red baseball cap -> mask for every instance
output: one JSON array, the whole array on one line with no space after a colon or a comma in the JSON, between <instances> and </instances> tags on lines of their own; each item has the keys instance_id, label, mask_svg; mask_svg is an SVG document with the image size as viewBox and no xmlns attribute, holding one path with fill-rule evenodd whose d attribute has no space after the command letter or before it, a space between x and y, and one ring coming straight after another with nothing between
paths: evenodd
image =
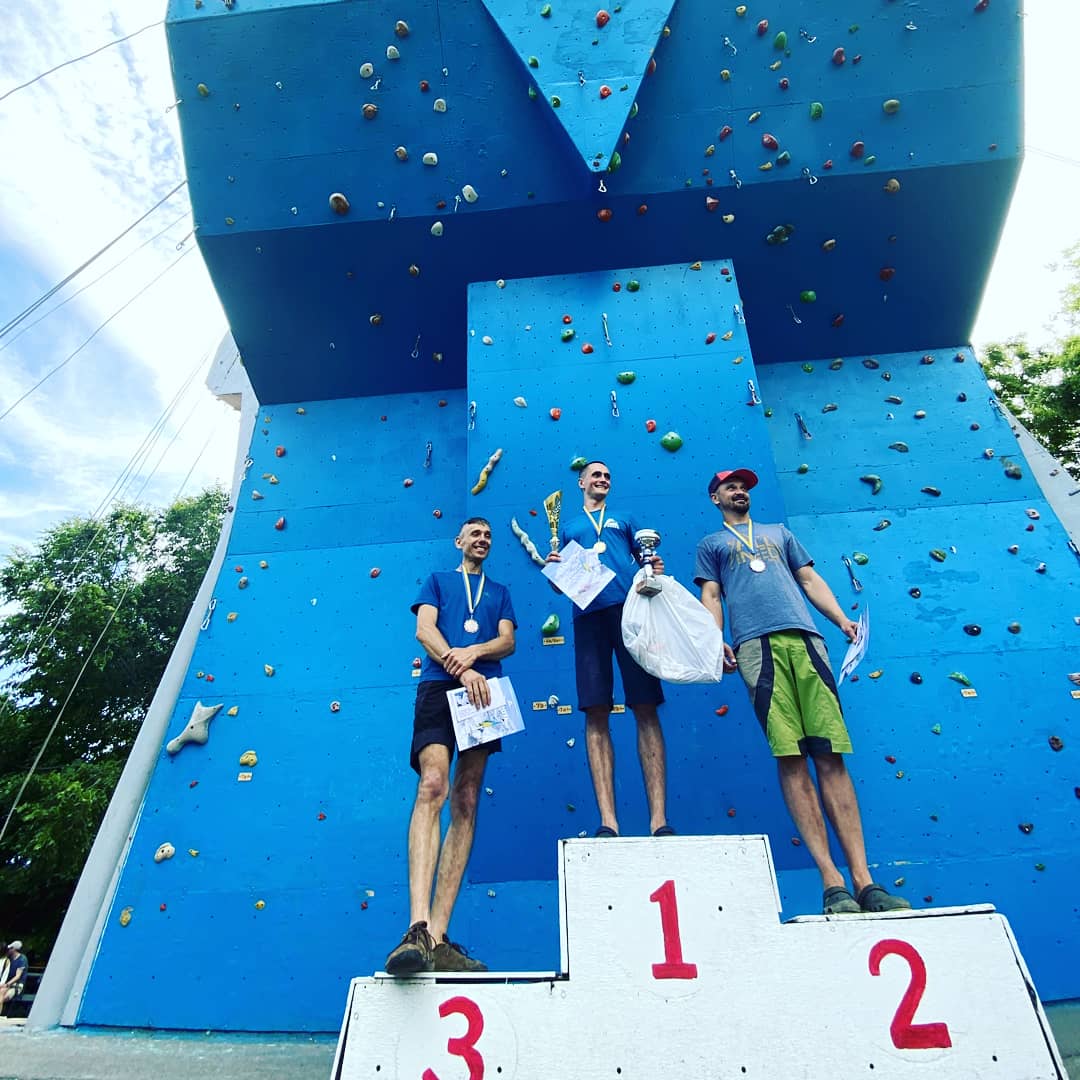
<instances>
[{"instance_id":1,"label":"red baseball cap","mask_svg":"<svg viewBox=\"0 0 1080 1080\"><path fill-rule=\"evenodd\" d=\"M713 494L724 482L734 478L742 481L748 491L758 484L758 476L749 469L735 469L717 472L710 480L708 486L708 495Z\"/></svg>"}]
</instances>

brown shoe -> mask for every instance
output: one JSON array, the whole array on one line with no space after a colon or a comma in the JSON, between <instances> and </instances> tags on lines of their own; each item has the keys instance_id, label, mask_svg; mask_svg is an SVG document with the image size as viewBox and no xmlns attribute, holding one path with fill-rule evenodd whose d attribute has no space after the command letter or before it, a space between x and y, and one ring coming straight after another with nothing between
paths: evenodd
<instances>
[{"instance_id":1,"label":"brown shoe","mask_svg":"<svg viewBox=\"0 0 1080 1080\"><path fill-rule=\"evenodd\" d=\"M400 943L389 955L385 963L385 971L394 976L404 976L433 970L434 942L427 929L427 923L421 920L409 927Z\"/></svg>"},{"instance_id":2,"label":"brown shoe","mask_svg":"<svg viewBox=\"0 0 1080 1080\"><path fill-rule=\"evenodd\" d=\"M468 956L467 951L463 947L451 942L444 934L442 942L436 945L432 954L433 964L432 970L439 972L486 972L489 968L482 962Z\"/></svg>"}]
</instances>

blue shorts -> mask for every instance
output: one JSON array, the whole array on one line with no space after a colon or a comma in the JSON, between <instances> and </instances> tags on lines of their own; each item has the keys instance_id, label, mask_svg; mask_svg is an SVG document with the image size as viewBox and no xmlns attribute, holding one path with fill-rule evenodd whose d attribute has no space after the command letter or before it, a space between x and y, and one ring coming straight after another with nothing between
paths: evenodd
<instances>
[{"instance_id":1,"label":"blue shorts","mask_svg":"<svg viewBox=\"0 0 1080 1080\"><path fill-rule=\"evenodd\" d=\"M613 674L612 653L616 657L622 679L625 701L628 706L662 704L664 698L660 681L640 667L630 655L623 642L621 627L622 605L618 604L578 616L574 622L575 662L579 709L613 704Z\"/></svg>"},{"instance_id":2,"label":"blue shorts","mask_svg":"<svg viewBox=\"0 0 1080 1080\"><path fill-rule=\"evenodd\" d=\"M424 681L418 684L414 713L414 730L410 753L410 766L420 775L419 753L426 746L436 744L447 746L451 761L457 745L446 692L462 685L456 680L439 680L435 681ZM472 754L475 750L483 749L490 753L501 752L501 740L497 739L465 752Z\"/></svg>"}]
</instances>

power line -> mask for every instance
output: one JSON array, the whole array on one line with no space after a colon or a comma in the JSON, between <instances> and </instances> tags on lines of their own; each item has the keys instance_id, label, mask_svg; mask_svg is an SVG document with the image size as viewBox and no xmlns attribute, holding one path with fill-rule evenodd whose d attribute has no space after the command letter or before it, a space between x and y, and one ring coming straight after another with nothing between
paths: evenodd
<instances>
[{"instance_id":1,"label":"power line","mask_svg":"<svg viewBox=\"0 0 1080 1080\"><path fill-rule=\"evenodd\" d=\"M157 275L95 329L87 339L62 361L51 369L21 395L0 414L0 421L4 420L14 409L48 380L62 369L73 359L109 324L190 253L190 247L169 264Z\"/></svg>"},{"instance_id":2,"label":"power line","mask_svg":"<svg viewBox=\"0 0 1080 1080\"><path fill-rule=\"evenodd\" d=\"M16 316L0 328L0 339L6 335L29 316L56 293L135 228L187 184L186 178L178 184L153 206L102 248L63 279Z\"/></svg>"},{"instance_id":3,"label":"power line","mask_svg":"<svg viewBox=\"0 0 1080 1080\"><path fill-rule=\"evenodd\" d=\"M97 277L47 311L39 318L24 326L6 342L0 346L0 353L8 348L24 334L69 303L95 284L102 280L148 245L158 239L182 221L191 213L189 209L130 252ZM186 241L186 237L178 243L178 251Z\"/></svg>"},{"instance_id":4,"label":"power line","mask_svg":"<svg viewBox=\"0 0 1080 1080\"><path fill-rule=\"evenodd\" d=\"M1080 167L1080 160L1025 144L1024 148L1025 152L1032 153L1037 155L1059 163L1071 165L1075 167Z\"/></svg>"},{"instance_id":5,"label":"power line","mask_svg":"<svg viewBox=\"0 0 1080 1080\"><path fill-rule=\"evenodd\" d=\"M0 103L18 91L26 88L55 72L65 67L86 59L111 47L129 40L150 29L162 25L165 20L160 20L147 25L136 31L123 37L111 41L91 51L65 61L0 95Z\"/></svg>"}]
</instances>

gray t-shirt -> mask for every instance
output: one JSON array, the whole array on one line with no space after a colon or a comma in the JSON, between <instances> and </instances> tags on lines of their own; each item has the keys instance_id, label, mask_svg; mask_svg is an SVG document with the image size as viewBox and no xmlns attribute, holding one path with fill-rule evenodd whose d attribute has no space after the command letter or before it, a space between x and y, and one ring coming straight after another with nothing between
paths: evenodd
<instances>
[{"instance_id":1,"label":"gray t-shirt","mask_svg":"<svg viewBox=\"0 0 1080 1080\"><path fill-rule=\"evenodd\" d=\"M794 575L801 567L814 564L810 555L784 525L753 522L754 555L730 532L724 528L703 538L697 549L694 580L699 585L707 580L717 582L727 606L727 634L734 649L747 640L780 630L798 629L818 633L802 589ZM753 557L761 558L767 566L763 572L754 572L749 565ZM743 536L747 537L747 527L735 525L735 529Z\"/></svg>"}]
</instances>

